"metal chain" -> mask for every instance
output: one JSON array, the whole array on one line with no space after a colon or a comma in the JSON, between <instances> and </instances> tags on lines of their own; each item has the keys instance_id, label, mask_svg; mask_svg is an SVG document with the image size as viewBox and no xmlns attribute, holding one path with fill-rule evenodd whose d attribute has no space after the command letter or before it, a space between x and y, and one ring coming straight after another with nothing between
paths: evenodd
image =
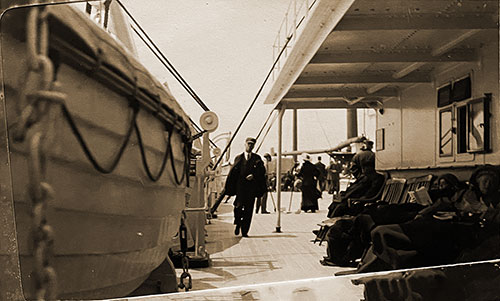
<instances>
[{"instance_id":1,"label":"metal chain","mask_svg":"<svg viewBox=\"0 0 500 301\"><path fill-rule=\"evenodd\" d=\"M48 223L46 216L47 207L49 202L53 202L54 192L51 186L45 181L47 150L53 139L57 112L52 104L55 101L65 99L65 95L52 89L57 85L54 81L53 65L48 56L48 30L47 13L43 8L33 7L28 13L26 30L27 46L27 64L21 89L19 102L20 114L14 133L14 139L18 141L24 141L30 128L29 155L28 159L29 189L28 193L31 199L32 211L32 239L34 263L32 275L35 283L34 299L38 300L57 299L57 275L51 264L54 242L54 230Z\"/></svg>"},{"instance_id":2,"label":"metal chain","mask_svg":"<svg viewBox=\"0 0 500 301\"><path fill-rule=\"evenodd\" d=\"M187 228L185 224L186 212L182 210L181 223L179 229L179 236L182 255L182 260L181 260L183 272L180 277L180 281L178 287L181 289L185 289L186 292L192 288L192 278L189 272L189 259L187 255ZM184 283L185 279L189 279L187 284Z\"/></svg>"}]
</instances>

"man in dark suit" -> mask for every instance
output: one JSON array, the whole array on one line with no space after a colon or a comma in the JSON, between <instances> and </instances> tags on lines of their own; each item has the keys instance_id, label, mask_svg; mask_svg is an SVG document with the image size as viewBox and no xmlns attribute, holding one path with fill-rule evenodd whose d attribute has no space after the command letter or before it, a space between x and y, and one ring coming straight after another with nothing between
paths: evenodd
<instances>
[{"instance_id":1,"label":"man in dark suit","mask_svg":"<svg viewBox=\"0 0 500 301\"><path fill-rule=\"evenodd\" d=\"M372 150L373 146L373 142L368 140L364 140L360 151L355 154L350 164L350 169L352 173L357 180L361 178L361 176L375 169L375 154Z\"/></svg>"},{"instance_id":2,"label":"man in dark suit","mask_svg":"<svg viewBox=\"0 0 500 301\"><path fill-rule=\"evenodd\" d=\"M324 191L325 187L327 173L326 170L326 166L321 161L321 156L318 156L318 162L315 164L314 164L320 173L318 179L319 185L321 192Z\"/></svg>"},{"instance_id":3,"label":"man in dark suit","mask_svg":"<svg viewBox=\"0 0 500 301\"><path fill-rule=\"evenodd\" d=\"M270 214L270 213L267 209L267 198L268 192L264 193L262 197L257 198L257 201L255 211L256 215L259 211L259 209L261 210L261 214ZM267 154L264 154L265 162L265 166L266 174L265 172L266 187L269 187L269 181L271 177L269 175L273 172L269 170L269 163L272 161L271 156L269 153L265 153Z\"/></svg>"},{"instance_id":4,"label":"man in dark suit","mask_svg":"<svg viewBox=\"0 0 500 301\"><path fill-rule=\"evenodd\" d=\"M245 142L245 152L237 156L226 180L225 187L226 194L230 196L236 195L234 203L234 213L235 235L239 235L241 229L242 237L248 237L248 233L250 226L256 197L262 197L267 190L265 178L265 169L264 164L260 156L252 152L256 142L256 138L247 138Z\"/></svg>"}]
</instances>

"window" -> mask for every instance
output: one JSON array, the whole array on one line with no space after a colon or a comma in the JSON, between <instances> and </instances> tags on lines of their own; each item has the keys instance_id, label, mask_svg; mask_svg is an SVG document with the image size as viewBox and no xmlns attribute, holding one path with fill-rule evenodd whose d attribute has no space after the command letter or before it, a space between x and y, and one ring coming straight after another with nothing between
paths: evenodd
<instances>
[{"instance_id":1,"label":"window","mask_svg":"<svg viewBox=\"0 0 500 301\"><path fill-rule=\"evenodd\" d=\"M439 157L452 157L456 154L479 153L490 152L490 112L489 108L491 100L491 94L486 94L484 97L463 102L451 105L439 110Z\"/></svg>"},{"instance_id":2,"label":"window","mask_svg":"<svg viewBox=\"0 0 500 301\"><path fill-rule=\"evenodd\" d=\"M467 77L460 80L454 82L453 85L452 94L451 98L453 102L456 102L471 98L471 80L470 76L467 76Z\"/></svg>"},{"instance_id":3,"label":"window","mask_svg":"<svg viewBox=\"0 0 500 301\"><path fill-rule=\"evenodd\" d=\"M467 108L468 117L467 144L467 152L482 152L489 151L490 144L489 138L490 134L489 127L489 105L491 94L482 98L473 100L468 103Z\"/></svg>"},{"instance_id":4,"label":"window","mask_svg":"<svg viewBox=\"0 0 500 301\"><path fill-rule=\"evenodd\" d=\"M437 92L437 107L439 108L444 107L450 104L471 98L472 93L471 88L471 78L469 74L467 77L455 81L439 88Z\"/></svg>"},{"instance_id":5,"label":"window","mask_svg":"<svg viewBox=\"0 0 500 301\"><path fill-rule=\"evenodd\" d=\"M451 107L440 111L439 118L440 132L439 139L440 143L439 148L439 156L442 157L453 156L453 139L452 135L453 131L453 122L452 118L453 116Z\"/></svg>"},{"instance_id":6,"label":"window","mask_svg":"<svg viewBox=\"0 0 500 301\"><path fill-rule=\"evenodd\" d=\"M452 103L452 85L450 84L447 85L442 87L438 89L437 97L438 99L437 98L438 105L437 103L438 108L440 108L448 105Z\"/></svg>"},{"instance_id":7,"label":"window","mask_svg":"<svg viewBox=\"0 0 500 301\"><path fill-rule=\"evenodd\" d=\"M468 106L465 105L457 107L457 114L456 112L457 118L457 132L456 130L457 138L457 153L467 153L467 122L468 124L467 115L467 107Z\"/></svg>"}]
</instances>

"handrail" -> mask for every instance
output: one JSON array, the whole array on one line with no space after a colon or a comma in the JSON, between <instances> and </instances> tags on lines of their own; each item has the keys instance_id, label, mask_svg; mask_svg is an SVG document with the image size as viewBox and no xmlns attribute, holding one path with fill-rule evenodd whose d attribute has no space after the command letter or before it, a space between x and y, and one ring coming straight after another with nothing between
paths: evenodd
<instances>
[{"instance_id":1,"label":"handrail","mask_svg":"<svg viewBox=\"0 0 500 301\"><path fill-rule=\"evenodd\" d=\"M284 56L278 59L278 61L273 72L273 81L275 78L275 72L279 73L281 66L281 60L286 59L288 54L288 48L292 47L301 25L305 19L309 16L309 12L315 4L317 0L291 0L285 13L285 16L281 23L276 37L273 44L273 62L276 61L276 53L280 53L285 46ZM288 20L290 16L291 20ZM290 40L287 44L287 40Z\"/></svg>"}]
</instances>

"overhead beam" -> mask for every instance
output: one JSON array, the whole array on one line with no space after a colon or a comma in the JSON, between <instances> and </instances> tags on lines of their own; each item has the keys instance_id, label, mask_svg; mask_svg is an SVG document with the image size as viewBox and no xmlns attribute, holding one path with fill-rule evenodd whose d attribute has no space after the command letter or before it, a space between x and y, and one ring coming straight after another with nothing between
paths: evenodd
<instances>
[{"instance_id":1,"label":"overhead beam","mask_svg":"<svg viewBox=\"0 0 500 301\"><path fill-rule=\"evenodd\" d=\"M366 84L389 83L428 83L433 81L429 73L424 72L414 73L402 78L394 78L392 74L387 72L380 74L371 74L349 75L335 75L333 74L329 76L300 76L294 84L294 86L305 85L332 84Z\"/></svg>"},{"instance_id":2,"label":"overhead beam","mask_svg":"<svg viewBox=\"0 0 500 301\"><path fill-rule=\"evenodd\" d=\"M431 51L431 55L436 57L442 55L448 51L454 48L454 47L468 38L479 32L479 30L475 29L473 30L469 30L458 36L452 39L437 46ZM417 62L409 65L394 74L393 77L397 79L401 78L416 70L425 64L425 62Z\"/></svg>"},{"instance_id":3,"label":"overhead beam","mask_svg":"<svg viewBox=\"0 0 500 301\"><path fill-rule=\"evenodd\" d=\"M436 57L441 55L452 49L457 45L463 41L474 35L480 31L477 29L472 29L474 30L469 30L458 36L449 41L437 46L432 50L431 55Z\"/></svg>"},{"instance_id":4,"label":"overhead beam","mask_svg":"<svg viewBox=\"0 0 500 301\"><path fill-rule=\"evenodd\" d=\"M285 98L281 100L280 105L284 105L288 109L334 109L357 108L371 108L370 104L374 105L378 102L375 100L366 100L366 102L359 102L351 105L347 104L344 100L338 98L336 99L323 99L319 100L315 99L287 99Z\"/></svg>"},{"instance_id":5,"label":"overhead beam","mask_svg":"<svg viewBox=\"0 0 500 301\"><path fill-rule=\"evenodd\" d=\"M333 98L337 97L342 98L353 98L370 96L385 97L389 97L398 96L398 90L393 88L384 88L377 91L373 93L367 93L366 89L360 88L342 88L338 89L321 89L299 90L290 90L283 98Z\"/></svg>"},{"instance_id":6,"label":"overhead beam","mask_svg":"<svg viewBox=\"0 0 500 301\"><path fill-rule=\"evenodd\" d=\"M486 14L475 14L455 16L447 16L443 14L417 14L413 13L410 15L378 15L374 16L366 15L347 15L336 25L335 31L355 31L378 30L415 30L419 29L423 30L444 29L496 29L497 25L498 15L488 13Z\"/></svg>"},{"instance_id":7,"label":"overhead beam","mask_svg":"<svg viewBox=\"0 0 500 301\"><path fill-rule=\"evenodd\" d=\"M479 29L473 29L467 31L456 37L435 47L431 52L431 56L436 57L442 56L444 54L448 51L452 49L457 45L468 38L472 36L480 31ZM408 65L402 69L394 73L393 76L394 79L399 79L403 78L407 76L414 71L426 64L426 62L415 62ZM385 87L388 84L377 84L367 89L367 92L371 94L376 92Z\"/></svg>"},{"instance_id":8,"label":"overhead beam","mask_svg":"<svg viewBox=\"0 0 500 301\"><path fill-rule=\"evenodd\" d=\"M413 63L394 73L393 76L394 79L400 79L404 77L412 72L426 64L422 62L415 62L417 63Z\"/></svg>"},{"instance_id":9,"label":"overhead beam","mask_svg":"<svg viewBox=\"0 0 500 301\"><path fill-rule=\"evenodd\" d=\"M371 95L387 86L387 84L385 83L378 83L380 84L375 84L375 85L370 87L366 89L366 92Z\"/></svg>"},{"instance_id":10,"label":"overhead beam","mask_svg":"<svg viewBox=\"0 0 500 301\"><path fill-rule=\"evenodd\" d=\"M354 63L401 63L424 62L472 62L478 60L478 52L474 49L465 49L461 50L451 51L443 55L437 56L433 56L430 50L419 51L415 50L407 50L384 52L364 51L342 52L325 52L316 54L309 63L310 65L319 64L331 64Z\"/></svg>"}]
</instances>

